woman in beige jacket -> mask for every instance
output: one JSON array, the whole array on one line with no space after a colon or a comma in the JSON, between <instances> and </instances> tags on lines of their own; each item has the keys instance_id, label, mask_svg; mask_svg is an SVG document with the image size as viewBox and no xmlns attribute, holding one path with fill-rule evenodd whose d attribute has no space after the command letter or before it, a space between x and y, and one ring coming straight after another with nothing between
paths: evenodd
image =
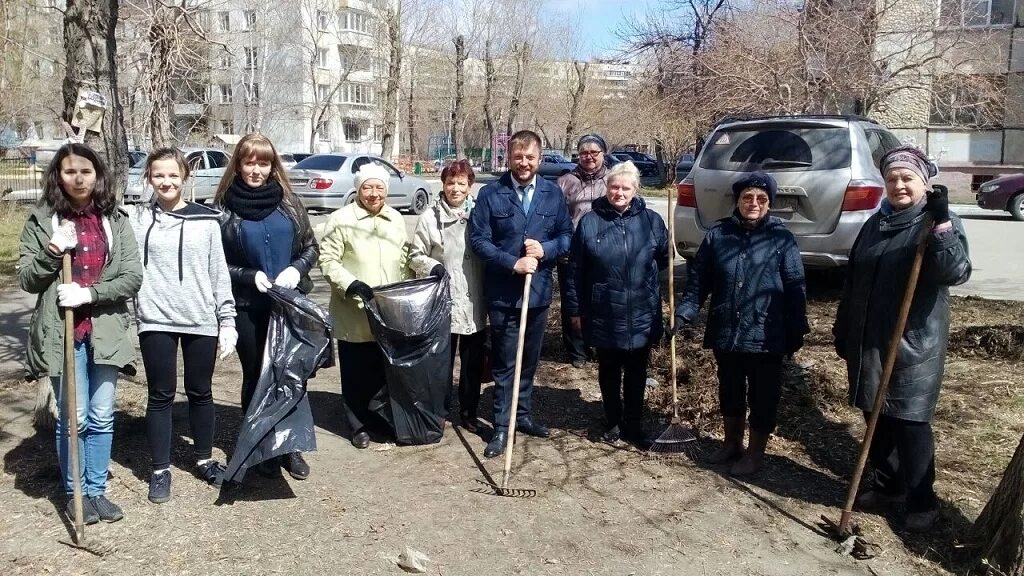
<instances>
[{"instance_id":1,"label":"woman in beige jacket","mask_svg":"<svg viewBox=\"0 0 1024 576\"><path fill-rule=\"evenodd\" d=\"M452 364L457 350L460 356L459 403L462 427L471 432L477 433L477 406L479 402L486 341L487 309L483 291L483 264L468 245L468 221L473 202L470 192L475 179L474 172L468 160L459 160L444 168L441 174L443 193L430 210L419 217L412 242L416 255L412 260L419 269L439 260L449 274L452 304L451 343ZM451 380L447 391L450 396L452 385ZM451 400L446 400L449 409Z\"/></svg>"},{"instance_id":2,"label":"woman in beige jacket","mask_svg":"<svg viewBox=\"0 0 1024 576\"><path fill-rule=\"evenodd\" d=\"M368 447L370 440L367 428L388 430L387 424L369 410L368 404L385 384L385 359L382 351L372 335L363 305L374 297L371 286L385 285L415 277L414 270L422 276L427 271L435 275L444 274L444 269L435 261L425 257L412 263L405 224L401 214L385 202L388 194L389 174L381 165L370 163L360 168L355 177L357 201L330 214L326 226L326 234L322 242L319 262L322 273L332 286L330 306L334 331L338 344L342 389L352 433L351 444L360 449Z\"/></svg>"}]
</instances>

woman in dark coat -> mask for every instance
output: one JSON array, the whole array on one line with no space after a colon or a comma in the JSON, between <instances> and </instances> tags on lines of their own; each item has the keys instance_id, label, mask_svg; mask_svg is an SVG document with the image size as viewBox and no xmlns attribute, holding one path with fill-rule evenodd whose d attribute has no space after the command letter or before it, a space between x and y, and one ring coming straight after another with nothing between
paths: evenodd
<instances>
[{"instance_id":1,"label":"woman in dark coat","mask_svg":"<svg viewBox=\"0 0 1024 576\"><path fill-rule=\"evenodd\" d=\"M732 184L737 207L732 216L718 221L707 233L693 260L688 266L685 293L676 311L676 324L680 331L694 323L705 298L712 296L703 346L713 350L718 366L719 396L724 425L724 446L709 456L711 463L725 463L739 458L730 469L732 475L751 475L761 468L768 439L776 426L776 413L781 391L782 357L800 349L807 331L805 280L800 253L794 237L779 218L768 216L778 188L769 174L754 172ZM749 397L750 441L745 453L743 445Z\"/></svg>"},{"instance_id":2,"label":"woman in dark coat","mask_svg":"<svg viewBox=\"0 0 1024 576\"><path fill-rule=\"evenodd\" d=\"M845 288L833 329L837 354L847 361L851 403L869 416L879 386L885 357L922 228L932 223L916 291L869 456L875 472L872 484L860 493L856 504L863 509L877 508L906 499L906 529L925 532L933 523L938 507L934 489L934 446L931 426L943 374L949 327L949 286L962 284L970 278L971 267L966 236L957 215L950 214L945 192L930 191L929 178L934 172L926 156L914 147L901 147L888 152L880 162L887 193L880 210L865 223L851 251Z\"/></svg>"},{"instance_id":3,"label":"woman in dark coat","mask_svg":"<svg viewBox=\"0 0 1024 576\"><path fill-rule=\"evenodd\" d=\"M662 335L659 274L668 264L668 240L666 226L658 214L647 208L643 199L635 196L640 187L638 169L630 162L624 162L609 170L605 178L607 188L606 195L593 201L591 211L583 216L572 238L566 303L574 331L583 330L586 343L596 348L599 367L599 380L606 417L607 428L602 440L615 443L620 437L644 449L648 448L651 442L642 432L642 414L650 348Z\"/></svg>"}]
</instances>

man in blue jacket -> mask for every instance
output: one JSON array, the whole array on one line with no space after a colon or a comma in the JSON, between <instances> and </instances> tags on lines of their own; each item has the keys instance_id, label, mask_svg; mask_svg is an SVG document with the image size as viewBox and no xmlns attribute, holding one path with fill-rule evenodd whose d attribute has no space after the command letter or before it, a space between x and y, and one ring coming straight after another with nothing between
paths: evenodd
<instances>
[{"instance_id":1,"label":"man in blue jacket","mask_svg":"<svg viewBox=\"0 0 1024 576\"><path fill-rule=\"evenodd\" d=\"M516 429L532 436L547 438L550 434L548 429L530 418L533 379L540 356L542 340L552 293L552 271L558 258L568 251L573 228L562 192L556 185L536 176L541 157L541 140L535 132L525 130L513 134L508 143L509 170L497 181L482 188L471 213L470 240L472 249L485 264L484 291L488 302L492 347L492 371L495 383L494 402L494 434L483 455L490 458L503 454L508 437L507 430L510 415L521 306L528 306ZM533 274L528 302L522 302L525 274Z\"/></svg>"}]
</instances>

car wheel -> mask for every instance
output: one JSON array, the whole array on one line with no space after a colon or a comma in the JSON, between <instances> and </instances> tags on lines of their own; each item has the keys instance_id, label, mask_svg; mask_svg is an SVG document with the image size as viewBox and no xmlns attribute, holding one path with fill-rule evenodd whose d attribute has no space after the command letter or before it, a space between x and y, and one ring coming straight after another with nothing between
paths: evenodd
<instances>
[{"instance_id":1,"label":"car wheel","mask_svg":"<svg viewBox=\"0 0 1024 576\"><path fill-rule=\"evenodd\" d=\"M1024 221L1024 192L1020 192L1011 198L1009 205L1009 210L1016 221Z\"/></svg>"},{"instance_id":2,"label":"car wheel","mask_svg":"<svg viewBox=\"0 0 1024 576\"><path fill-rule=\"evenodd\" d=\"M412 214L417 215L422 214L427 208L429 201L429 195L424 189L417 189L414 194L412 202L409 209Z\"/></svg>"},{"instance_id":3,"label":"car wheel","mask_svg":"<svg viewBox=\"0 0 1024 576\"><path fill-rule=\"evenodd\" d=\"M356 201L357 194L355 193L351 193L345 198L344 205L349 205Z\"/></svg>"}]
</instances>

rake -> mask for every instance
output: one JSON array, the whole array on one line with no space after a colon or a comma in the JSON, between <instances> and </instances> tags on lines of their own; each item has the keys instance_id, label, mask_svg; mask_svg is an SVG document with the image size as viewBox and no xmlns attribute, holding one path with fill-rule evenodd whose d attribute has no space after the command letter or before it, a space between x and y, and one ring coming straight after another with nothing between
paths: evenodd
<instances>
[{"instance_id":1,"label":"rake","mask_svg":"<svg viewBox=\"0 0 1024 576\"><path fill-rule=\"evenodd\" d=\"M679 413L679 403L677 379L675 322L674 289L674 264L675 254L674 219L674 208L671 190L668 197L667 218L669 241L668 285L669 301L670 378L672 389L672 402L673 414L668 426L654 441L648 451L654 455L686 455L694 458L699 451L696 435L683 423Z\"/></svg>"}]
</instances>

